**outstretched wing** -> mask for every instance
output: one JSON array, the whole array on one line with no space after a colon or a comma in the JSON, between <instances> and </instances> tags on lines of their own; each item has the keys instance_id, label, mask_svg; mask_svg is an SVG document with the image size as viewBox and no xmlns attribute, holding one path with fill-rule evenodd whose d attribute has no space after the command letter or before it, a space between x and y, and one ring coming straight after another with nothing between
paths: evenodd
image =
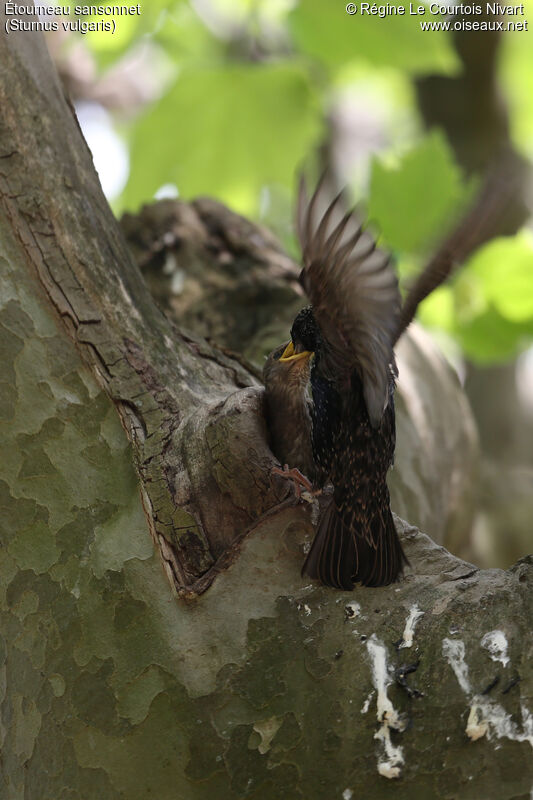
<instances>
[{"instance_id":1,"label":"outstretched wing","mask_svg":"<svg viewBox=\"0 0 533 800\"><path fill-rule=\"evenodd\" d=\"M373 426L378 427L389 397L390 366L393 362L393 339L397 329L401 303L397 278L388 253L378 248L371 233L363 229L363 221L355 209L347 214L342 192L333 198L327 179L323 177L309 201L304 179L300 182L297 212L297 230L303 256L303 268L300 279L311 303L325 343L320 359L320 370L323 376L341 385L349 383L353 370L357 368L362 380L366 406Z\"/></svg>"}]
</instances>

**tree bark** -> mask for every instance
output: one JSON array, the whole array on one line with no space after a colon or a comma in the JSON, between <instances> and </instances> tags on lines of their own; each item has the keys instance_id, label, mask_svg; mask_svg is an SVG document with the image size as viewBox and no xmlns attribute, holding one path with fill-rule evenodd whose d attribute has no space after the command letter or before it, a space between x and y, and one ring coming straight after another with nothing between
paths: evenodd
<instances>
[{"instance_id":1,"label":"tree bark","mask_svg":"<svg viewBox=\"0 0 533 800\"><path fill-rule=\"evenodd\" d=\"M272 480L258 378L237 358L176 327L156 307L105 202L74 117L62 95L40 35L1 35L0 225L2 381L0 387L2 548L0 552L0 728L2 796L9 800L142 799L387 797L526 798L533 779L532 742L531 598L532 562L526 558L510 571L481 571L451 556L418 531L397 521L412 568L400 585L338 593L300 579L303 543L312 535L312 508L297 504L283 481ZM509 649L489 652L484 634L501 628ZM414 374L405 358L409 404L417 406ZM430 403L423 410L426 441L431 442ZM415 338L410 346L424 351L428 344ZM441 385L429 370L435 395ZM418 407L405 421L420 419Z\"/></svg>"},{"instance_id":2,"label":"tree bark","mask_svg":"<svg viewBox=\"0 0 533 800\"><path fill-rule=\"evenodd\" d=\"M102 193L74 116L63 97L40 40L40 50L29 45L33 37L13 34L3 41L4 58L3 112L1 138L4 143L1 180L5 223L24 246L25 254L49 299L118 410L132 444L148 520L180 594L202 591L226 559L233 543L267 511L282 500L287 487L266 479L273 459L266 446L257 381L238 362L200 340L175 329L155 305L134 265ZM253 431L257 449L245 444ZM231 396L240 387L248 387L245 392ZM41 71L43 61L49 69Z\"/></svg>"}]
</instances>

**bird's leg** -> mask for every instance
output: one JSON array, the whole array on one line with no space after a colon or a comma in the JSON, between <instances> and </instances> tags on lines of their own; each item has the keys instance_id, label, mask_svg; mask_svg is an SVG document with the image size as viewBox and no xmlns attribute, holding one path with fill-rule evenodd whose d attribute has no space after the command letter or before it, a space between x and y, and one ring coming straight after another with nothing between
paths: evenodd
<instances>
[{"instance_id":1,"label":"bird's leg","mask_svg":"<svg viewBox=\"0 0 533 800\"><path fill-rule=\"evenodd\" d=\"M302 488L313 497L321 494L321 490L314 490L310 481L295 467L290 469L286 463L282 469L276 466L272 468L272 473L284 478L292 481L294 486L297 497L301 499L302 493Z\"/></svg>"}]
</instances>

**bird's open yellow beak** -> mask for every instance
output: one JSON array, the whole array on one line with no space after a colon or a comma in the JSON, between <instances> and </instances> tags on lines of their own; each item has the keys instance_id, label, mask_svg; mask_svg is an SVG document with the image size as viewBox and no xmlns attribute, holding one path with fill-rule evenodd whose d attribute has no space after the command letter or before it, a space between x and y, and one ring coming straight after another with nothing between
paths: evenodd
<instances>
[{"instance_id":1,"label":"bird's open yellow beak","mask_svg":"<svg viewBox=\"0 0 533 800\"><path fill-rule=\"evenodd\" d=\"M291 340L285 349L283 353L279 359L279 361L284 363L297 361L303 358L308 358L313 355L312 351L295 352L294 344Z\"/></svg>"}]
</instances>

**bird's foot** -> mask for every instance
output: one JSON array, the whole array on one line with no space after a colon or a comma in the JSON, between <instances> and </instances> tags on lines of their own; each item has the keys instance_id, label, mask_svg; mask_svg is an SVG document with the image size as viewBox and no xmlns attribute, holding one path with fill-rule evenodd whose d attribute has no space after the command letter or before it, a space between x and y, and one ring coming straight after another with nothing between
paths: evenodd
<instances>
[{"instance_id":1,"label":"bird's foot","mask_svg":"<svg viewBox=\"0 0 533 800\"><path fill-rule=\"evenodd\" d=\"M310 481L296 468L289 469L288 465L286 463L283 468L275 467L272 468L272 473L284 478L292 481L296 494L297 498L301 498L307 500L308 502L312 502L313 498L321 494L321 490L313 490L313 487Z\"/></svg>"}]
</instances>

